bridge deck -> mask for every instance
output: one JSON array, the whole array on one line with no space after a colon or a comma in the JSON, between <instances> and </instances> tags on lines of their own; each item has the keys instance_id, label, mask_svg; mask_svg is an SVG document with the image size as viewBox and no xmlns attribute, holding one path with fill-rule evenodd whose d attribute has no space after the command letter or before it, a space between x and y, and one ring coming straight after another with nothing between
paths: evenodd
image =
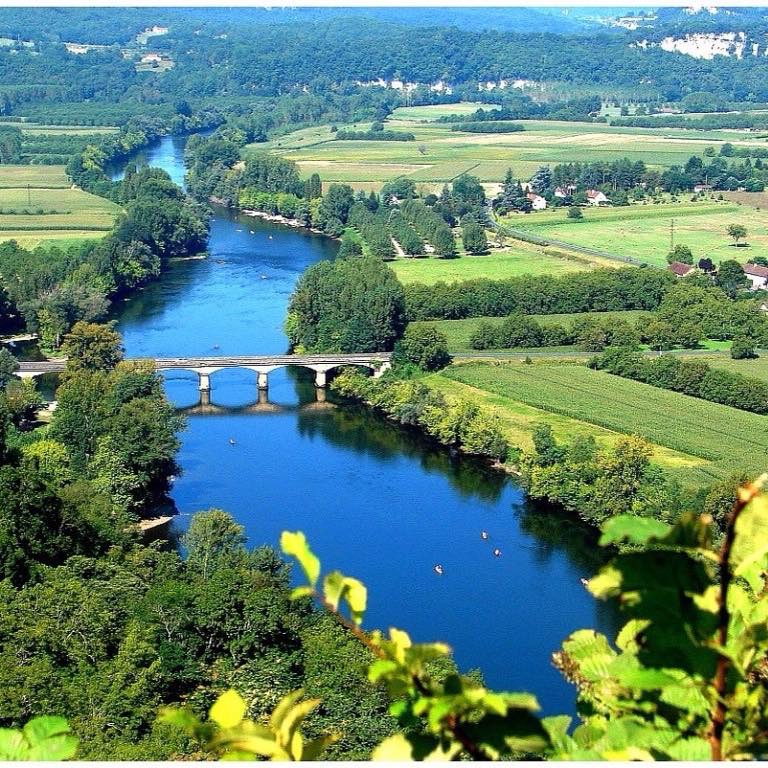
<instances>
[{"instance_id":1,"label":"bridge deck","mask_svg":"<svg viewBox=\"0 0 768 768\"><path fill-rule=\"evenodd\" d=\"M151 360L155 365L156 370L173 369L220 368L262 366L273 366L278 367L292 365L298 366L360 364L382 364L391 360L391 352L378 353L311 355L232 356L206 357L144 358L131 358ZM61 372L65 370L66 358L52 360L24 362L19 363L19 373L36 374Z\"/></svg>"}]
</instances>

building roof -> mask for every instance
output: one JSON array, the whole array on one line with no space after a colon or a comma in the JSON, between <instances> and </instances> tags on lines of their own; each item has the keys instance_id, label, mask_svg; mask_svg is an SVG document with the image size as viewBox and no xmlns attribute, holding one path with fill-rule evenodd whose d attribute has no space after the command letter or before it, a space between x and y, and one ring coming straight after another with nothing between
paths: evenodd
<instances>
[{"instance_id":1,"label":"building roof","mask_svg":"<svg viewBox=\"0 0 768 768\"><path fill-rule=\"evenodd\" d=\"M676 261L674 261L668 266L669 270L673 272L676 276L680 277L684 277L692 271L695 268L691 265Z\"/></svg>"},{"instance_id":2,"label":"building roof","mask_svg":"<svg viewBox=\"0 0 768 768\"><path fill-rule=\"evenodd\" d=\"M542 196L534 192L528 192L527 194L527 198L532 201L536 199L543 199Z\"/></svg>"},{"instance_id":3,"label":"building roof","mask_svg":"<svg viewBox=\"0 0 768 768\"><path fill-rule=\"evenodd\" d=\"M604 193L599 190L587 190L586 194L588 198L593 198L597 197L601 195L605 197Z\"/></svg>"},{"instance_id":4,"label":"building roof","mask_svg":"<svg viewBox=\"0 0 768 768\"><path fill-rule=\"evenodd\" d=\"M768 267L749 263L745 264L743 268L746 275L750 275L756 277L768 278Z\"/></svg>"}]
</instances>

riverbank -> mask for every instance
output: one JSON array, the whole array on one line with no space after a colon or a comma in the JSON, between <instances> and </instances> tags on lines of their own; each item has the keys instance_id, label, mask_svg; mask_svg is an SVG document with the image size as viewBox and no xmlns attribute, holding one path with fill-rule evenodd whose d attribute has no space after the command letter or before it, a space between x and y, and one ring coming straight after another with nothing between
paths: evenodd
<instances>
[{"instance_id":1,"label":"riverbank","mask_svg":"<svg viewBox=\"0 0 768 768\"><path fill-rule=\"evenodd\" d=\"M295 228L305 229L310 232L335 239L340 239L326 233L322 230L318 228L312 227L296 219L288 218L278 214L271 214L261 211L250 209L239 209L240 213L247 216L263 219L267 221Z\"/></svg>"},{"instance_id":2,"label":"riverbank","mask_svg":"<svg viewBox=\"0 0 768 768\"><path fill-rule=\"evenodd\" d=\"M682 456L634 435L637 430L628 428L624 433L603 430L598 443L590 424L582 423L577 431L563 434L564 418L556 412L541 411L513 400L492 386L497 380L502 388L518 381L510 374L535 375L531 365L467 363L416 379L395 379L373 380L355 372L344 372L333 382L334 391L369 406L396 423L418 428L426 435L454 451L493 459L494 467L518 478L530 496L573 512L590 525L598 526L608 517L629 512L667 521L673 509L696 508L702 504L702 483L682 488L679 477L669 469L680 469ZM564 373L565 380L574 381L579 372L600 377L599 373L579 365ZM598 383L605 398L607 382L605 374ZM622 485L620 477L632 477L632 481ZM606 398L606 407L610 412L613 400Z\"/></svg>"}]
</instances>

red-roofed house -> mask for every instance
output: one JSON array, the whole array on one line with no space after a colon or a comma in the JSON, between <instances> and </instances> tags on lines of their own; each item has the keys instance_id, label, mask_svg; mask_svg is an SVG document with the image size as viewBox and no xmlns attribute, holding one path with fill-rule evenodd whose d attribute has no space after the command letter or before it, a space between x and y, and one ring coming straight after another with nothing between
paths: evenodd
<instances>
[{"instance_id":1,"label":"red-roofed house","mask_svg":"<svg viewBox=\"0 0 768 768\"><path fill-rule=\"evenodd\" d=\"M750 281L750 290L768 289L768 267L749 263L744 265L743 269L745 274Z\"/></svg>"},{"instance_id":2,"label":"red-roofed house","mask_svg":"<svg viewBox=\"0 0 768 768\"><path fill-rule=\"evenodd\" d=\"M694 271L694 267L691 265L676 261L669 264L668 269L679 278L685 277L689 274Z\"/></svg>"},{"instance_id":3,"label":"red-roofed house","mask_svg":"<svg viewBox=\"0 0 768 768\"><path fill-rule=\"evenodd\" d=\"M545 198L533 192L529 192L527 195L527 199L532 202L532 210L542 210L547 207L547 203Z\"/></svg>"},{"instance_id":4,"label":"red-roofed house","mask_svg":"<svg viewBox=\"0 0 768 768\"><path fill-rule=\"evenodd\" d=\"M588 203L591 205L598 206L602 204L607 204L609 201L606 195L602 191L596 190L587 190L586 194Z\"/></svg>"}]
</instances>

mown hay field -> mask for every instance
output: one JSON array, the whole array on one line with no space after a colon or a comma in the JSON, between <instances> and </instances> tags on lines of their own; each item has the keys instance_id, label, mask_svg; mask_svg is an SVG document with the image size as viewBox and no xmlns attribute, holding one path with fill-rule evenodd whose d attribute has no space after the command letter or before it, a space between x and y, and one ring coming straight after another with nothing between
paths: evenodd
<instances>
[{"instance_id":1,"label":"mown hay field","mask_svg":"<svg viewBox=\"0 0 768 768\"><path fill-rule=\"evenodd\" d=\"M529 365L515 362L473 363L452 366L438 376L471 388L473 393L490 393L495 399L495 407L508 424L520 432L529 432L537 421L552 422L561 437L589 433L606 442L606 430L614 433L640 435L656 446L656 462L689 486L705 485L738 469L756 473L764 470L768 462L768 422L764 417L586 368L582 365L546 362ZM538 415L525 411L526 421L521 423L518 415L521 405L538 410Z\"/></svg>"}]
</instances>

